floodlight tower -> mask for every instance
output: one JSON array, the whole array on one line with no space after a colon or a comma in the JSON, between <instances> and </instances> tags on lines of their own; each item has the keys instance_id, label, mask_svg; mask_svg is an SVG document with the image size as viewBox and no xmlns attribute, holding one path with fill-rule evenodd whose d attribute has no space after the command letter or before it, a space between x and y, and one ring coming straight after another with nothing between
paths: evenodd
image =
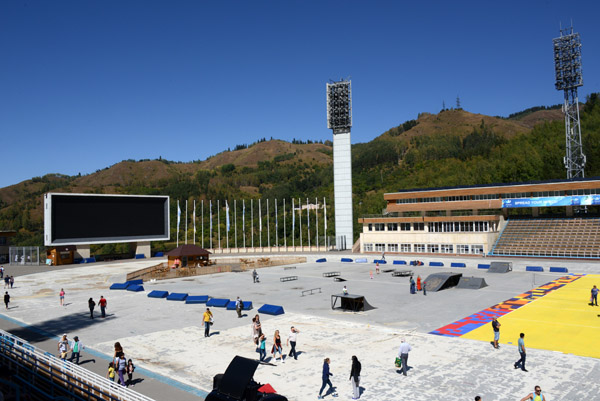
<instances>
[{"instance_id":1,"label":"floodlight tower","mask_svg":"<svg viewBox=\"0 0 600 401\"><path fill-rule=\"evenodd\" d=\"M581 42L579 33L574 33L572 28L561 29L561 37L553 39L555 67L555 89L564 91L564 97L563 112L565 116L566 152L564 159L564 164L567 170L567 179L583 178L586 159L582 149L582 145L577 88L583 85L581 63Z\"/></svg>"},{"instance_id":2,"label":"floodlight tower","mask_svg":"<svg viewBox=\"0 0 600 401\"><path fill-rule=\"evenodd\" d=\"M336 249L341 250L351 248L353 244L352 172L351 167L351 145L350 134L352 122L351 97L351 82L347 80L342 80L326 84L327 95L327 116L328 128L333 130L334 188L336 244Z\"/></svg>"}]
</instances>

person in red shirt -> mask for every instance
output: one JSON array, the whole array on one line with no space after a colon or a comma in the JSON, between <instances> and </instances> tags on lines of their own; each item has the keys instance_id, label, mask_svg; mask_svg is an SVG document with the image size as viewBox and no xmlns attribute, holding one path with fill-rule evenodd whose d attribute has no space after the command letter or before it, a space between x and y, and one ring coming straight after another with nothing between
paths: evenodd
<instances>
[{"instance_id":1,"label":"person in red shirt","mask_svg":"<svg viewBox=\"0 0 600 401\"><path fill-rule=\"evenodd\" d=\"M101 309L101 314L104 319L106 315L105 312L107 304L107 301L102 295L98 303Z\"/></svg>"}]
</instances>

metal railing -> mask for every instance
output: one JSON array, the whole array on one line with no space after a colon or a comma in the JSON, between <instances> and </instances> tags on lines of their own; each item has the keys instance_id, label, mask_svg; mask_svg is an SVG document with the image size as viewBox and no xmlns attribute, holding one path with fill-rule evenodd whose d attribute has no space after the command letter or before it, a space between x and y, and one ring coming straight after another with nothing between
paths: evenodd
<instances>
[{"instance_id":1,"label":"metal railing","mask_svg":"<svg viewBox=\"0 0 600 401\"><path fill-rule=\"evenodd\" d=\"M45 351L39 349L18 337L4 331L0 329L0 362L15 374L16 378L26 387L41 394L58 398L64 395L68 395L70 399L80 400L107 401L154 401L152 399L120 385L108 379L70 362L62 360Z\"/></svg>"}]
</instances>

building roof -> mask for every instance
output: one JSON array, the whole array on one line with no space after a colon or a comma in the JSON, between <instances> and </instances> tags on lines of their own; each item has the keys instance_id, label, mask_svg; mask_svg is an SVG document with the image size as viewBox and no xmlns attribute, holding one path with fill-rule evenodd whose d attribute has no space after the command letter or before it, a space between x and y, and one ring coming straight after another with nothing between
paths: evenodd
<instances>
[{"instance_id":1,"label":"building roof","mask_svg":"<svg viewBox=\"0 0 600 401\"><path fill-rule=\"evenodd\" d=\"M575 178L570 180L566 179L559 179L539 181L531 181L507 183L498 183L475 185L452 186L442 187L415 188L413 189L402 189L394 193L418 192L445 190L454 190L463 189L482 188L507 187L524 185L553 184L581 182L600 181L600 177L590 177L588 178ZM391 195L392 193L386 193L383 195Z\"/></svg>"},{"instance_id":2,"label":"building roof","mask_svg":"<svg viewBox=\"0 0 600 401\"><path fill-rule=\"evenodd\" d=\"M173 256L178 257L189 256L208 255L212 253L207 250L195 245L191 244L186 244L178 247L170 251L165 255L169 256Z\"/></svg>"}]
</instances>

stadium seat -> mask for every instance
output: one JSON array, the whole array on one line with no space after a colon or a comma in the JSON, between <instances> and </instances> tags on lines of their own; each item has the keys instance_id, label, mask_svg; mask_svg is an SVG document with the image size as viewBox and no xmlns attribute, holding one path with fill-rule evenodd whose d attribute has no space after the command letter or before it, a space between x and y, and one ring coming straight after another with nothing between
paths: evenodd
<instances>
[{"instance_id":1,"label":"stadium seat","mask_svg":"<svg viewBox=\"0 0 600 401\"><path fill-rule=\"evenodd\" d=\"M169 292L167 291L153 290L146 296L153 298L166 298L169 294Z\"/></svg>"},{"instance_id":2,"label":"stadium seat","mask_svg":"<svg viewBox=\"0 0 600 401\"><path fill-rule=\"evenodd\" d=\"M258 312L264 314L275 315L279 315L284 314L284 310L282 306L273 305L269 304L265 304L260 308L259 307Z\"/></svg>"}]
</instances>

